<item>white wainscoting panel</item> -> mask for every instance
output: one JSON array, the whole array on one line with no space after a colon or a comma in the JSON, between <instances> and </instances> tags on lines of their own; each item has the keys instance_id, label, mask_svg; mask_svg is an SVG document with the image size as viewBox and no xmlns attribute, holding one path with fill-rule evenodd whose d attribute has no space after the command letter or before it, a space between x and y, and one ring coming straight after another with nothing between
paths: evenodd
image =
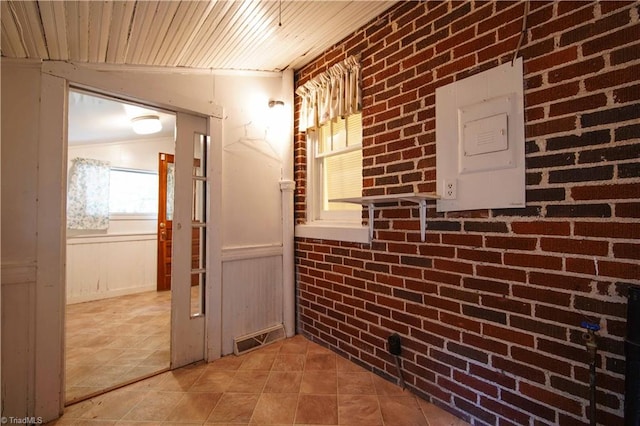
<instances>
[{"instance_id":1,"label":"white wainscoting panel","mask_svg":"<svg viewBox=\"0 0 640 426\"><path fill-rule=\"evenodd\" d=\"M75 303L106 298L147 291L152 291L156 289L156 268L157 246L155 234L126 234L118 235L111 234L99 236L68 238L67 243L67 303Z\"/></svg>"},{"instance_id":2,"label":"white wainscoting panel","mask_svg":"<svg viewBox=\"0 0 640 426\"><path fill-rule=\"evenodd\" d=\"M11 262L2 264L1 272L2 276L1 290L2 294L2 322L1 326L2 346L2 381L12 385L2 387L2 397L3 407L10 407L10 415L21 416L26 416L32 408L32 402L23 396L33 391L34 368L30 368L34 361L35 324L36 262ZM20 323L20 328L14 325ZM3 410L3 415L9 412Z\"/></svg>"},{"instance_id":3,"label":"white wainscoting panel","mask_svg":"<svg viewBox=\"0 0 640 426\"><path fill-rule=\"evenodd\" d=\"M244 257L239 248L223 251L222 283L223 287L222 316L222 347L223 355L233 353L233 338L252 333L283 322L282 265L282 246L259 247L247 247Z\"/></svg>"}]
</instances>

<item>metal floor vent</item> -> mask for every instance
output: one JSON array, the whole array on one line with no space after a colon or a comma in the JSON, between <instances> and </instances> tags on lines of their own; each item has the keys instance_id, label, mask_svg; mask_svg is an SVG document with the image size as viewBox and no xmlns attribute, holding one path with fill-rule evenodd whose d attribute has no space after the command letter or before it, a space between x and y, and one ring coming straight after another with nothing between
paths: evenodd
<instances>
[{"instance_id":1,"label":"metal floor vent","mask_svg":"<svg viewBox=\"0 0 640 426\"><path fill-rule=\"evenodd\" d=\"M285 332L283 324L279 324L250 334L234 338L234 353L237 355L243 354L283 339L285 338Z\"/></svg>"}]
</instances>

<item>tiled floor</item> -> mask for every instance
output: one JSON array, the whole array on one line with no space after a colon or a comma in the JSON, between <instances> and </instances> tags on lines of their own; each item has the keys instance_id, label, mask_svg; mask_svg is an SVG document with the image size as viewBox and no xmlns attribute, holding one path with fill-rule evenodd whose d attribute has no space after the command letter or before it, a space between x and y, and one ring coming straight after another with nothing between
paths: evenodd
<instances>
[{"instance_id":1,"label":"tiled floor","mask_svg":"<svg viewBox=\"0 0 640 426\"><path fill-rule=\"evenodd\" d=\"M169 368L171 292L153 292L137 294L77 304L66 305L66 354L65 401L70 402L126 382Z\"/></svg>"},{"instance_id":2,"label":"tiled floor","mask_svg":"<svg viewBox=\"0 0 640 426\"><path fill-rule=\"evenodd\" d=\"M52 424L61 425L101 424L106 425L208 424L229 425L360 425L411 426L466 425L462 421L316 344L299 335L240 356L228 356L208 364L201 363L165 373L68 407L63 417Z\"/></svg>"}]
</instances>

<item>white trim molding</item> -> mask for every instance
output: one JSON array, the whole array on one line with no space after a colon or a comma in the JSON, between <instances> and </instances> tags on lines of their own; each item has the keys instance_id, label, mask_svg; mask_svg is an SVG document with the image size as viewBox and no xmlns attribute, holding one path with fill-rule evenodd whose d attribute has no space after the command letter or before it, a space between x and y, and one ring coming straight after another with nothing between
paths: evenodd
<instances>
[{"instance_id":1,"label":"white trim molding","mask_svg":"<svg viewBox=\"0 0 640 426\"><path fill-rule=\"evenodd\" d=\"M317 239L342 241L369 244L370 240L368 227L360 225L350 224L329 224L325 222L313 222L306 224L297 225L295 228L295 237Z\"/></svg>"},{"instance_id":2,"label":"white trim molding","mask_svg":"<svg viewBox=\"0 0 640 426\"><path fill-rule=\"evenodd\" d=\"M222 249L222 261L224 262L268 257L283 255L283 248L281 244L276 244L270 245L259 245L226 247Z\"/></svg>"}]
</instances>

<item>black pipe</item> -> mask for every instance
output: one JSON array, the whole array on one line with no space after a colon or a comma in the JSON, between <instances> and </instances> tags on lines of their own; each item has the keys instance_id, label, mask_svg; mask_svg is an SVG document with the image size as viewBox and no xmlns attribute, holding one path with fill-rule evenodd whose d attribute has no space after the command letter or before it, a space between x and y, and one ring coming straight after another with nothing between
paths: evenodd
<instances>
[{"instance_id":1,"label":"black pipe","mask_svg":"<svg viewBox=\"0 0 640 426\"><path fill-rule=\"evenodd\" d=\"M624 410L625 426L640 426L640 287L630 287L629 290L627 310L627 337L625 341L626 370L625 379L625 405Z\"/></svg>"},{"instance_id":2,"label":"black pipe","mask_svg":"<svg viewBox=\"0 0 640 426\"><path fill-rule=\"evenodd\" d=\"M590 425L593 426L597 425L596 416L596 407L597 409L596 396L597 389L596 382L596 348L594 347L590 362Z\"/></svg>"},{"instance_id":3,"label":"black pipe","mask_svg":"<svg viewBox=\"0 0 640 426\"><path fill-rule=\"evenodd\" d=\"M398 375L399 382L399 386L403 389L405 389L405 385L399 360L399 356L400 356L402 352L401 343L401 338L396 332L388 337L388 348L389 352L394 358L395 363Z\"/></svg>"},{"instance_id":4,"label":"black pipe","mask_svg":"<svg viewBox=\"0 0 640 426\"><path fill-rule=\"evenodd\" d=\"M586 348L589 354L590 390L590 397L589 414L590 426L594 426L597 424L596 419L596 410L597 406L596 397L597 388L596 379L597 349L596 332L600 330L600 326L597 324L586 322L582 322L581 326L587 330L583 335L583 338L585 342Z\"/></svg>"}]
</instances>

